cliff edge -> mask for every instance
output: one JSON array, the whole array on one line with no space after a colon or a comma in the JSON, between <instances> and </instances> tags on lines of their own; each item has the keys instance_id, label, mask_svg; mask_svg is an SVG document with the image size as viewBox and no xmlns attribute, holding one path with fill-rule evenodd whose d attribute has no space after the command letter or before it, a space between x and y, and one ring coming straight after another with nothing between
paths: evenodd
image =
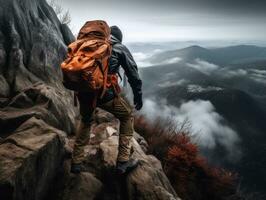
<instances>
[{"instance_id":1,"label":"cliff edge","mask_svg":"<svg viewBox=\"0 0 266 200\"><path fill-rule=\"evenodd\" d=\"M72 136L76 129L78 111L74 106L72 93L64 88L62 84L62 74L59 66L66 54L66 46L75 39L73 35L66 25L61 24L53 10L45 0L0 0L0 111L0 200L21 200L64 199L68 200L81 199L104 199L108 200L119 199L172 200L179 199L162 169L161 163L153 156L145 154L146 141L136 133L135 135L133 156L140 160L140 166L129 175L124 177L117 177L113 171L117 154L118 136L118 130L119 122L111 114L98 110L97 119L92 129L91 140L86 149L86 159L83 165L84 171L79 175L69 174L69 166L74 137Z\"/></svg>"}]
</instances>

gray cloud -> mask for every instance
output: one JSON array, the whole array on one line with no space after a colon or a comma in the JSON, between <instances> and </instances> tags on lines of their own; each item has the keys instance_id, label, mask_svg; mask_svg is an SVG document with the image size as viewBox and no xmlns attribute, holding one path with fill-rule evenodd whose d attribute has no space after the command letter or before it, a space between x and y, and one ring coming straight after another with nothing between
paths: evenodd
<instances>
[{"instance_id":1,"label":"gray cloud","mask_svg":"<svg viewBox=\"0 0 266 200\"><path fill-rule=\"evenodd\" d=\"M234 162L238 161L241 157L241 151L239 146L240 142L240 139L237 133L231 128L224 123L225 121L222 116L218 114L215 110L214 106L209 101L205 101L201 100L185 102L181 106L177 108L166 104L166 101L161 101L158 103L150 99L145 99L144 106L142 112L147 118L153 121L159 117L166 119L171 119L178 124L188 120L191 125L191 129L192 135L194 135L198 144L204 149L208 152L214 150L218 145L224 147L227 153L227 160Z\"/></svg>"},{"instance_id":2,"label":"gray cloud","mask_svg":"<svg viewBox=\"0 0 266 200\"><path fill-rule=\"evenodd\" d=\"M163 52L163 50L159 49L153 49L155 50L151 51L148 53L137 51L139 52L132 52L132 54L136 62L140 68L143 67L149 67L155 65L159 65L170 64L177 63L183 60L179 57L174 57L170 59L162 61L163 62L157 62L156 64L151 62L150 63L150 59L158 53Z\"/></svg>"},{"instance_id":3,"label":"gray cloud","mask_svg":"<svg viewBox=\"0 0 266 200\"><path fill-rule=\"evenodd\" d=\"M172 82L174 81L166 81L162 83L159 83L158 86L163 88L164 87L178 86L183 85L188 83L190 82L184 79L181 79L177 81Z\"/></svg>"},{"instance_id":4,"label":"gray cloud","mask_svg":"<svg viewBox=\"0 0 266 200\"><path fill-rule=\"evenodd\" d=\"M266 84L266 70L251 69L250 71L249 69L249 74L250 78L257 82L261 83Z\"/></svg>"},{"instance_id":5,"label":"gray cloud","mask_svg":"<svg viewBox=\"0 0 266 200\"><path fill-rule=\"evenodd\" d=\"M220 70L220 72L221 76L225 78L240 77L244 77L250 79L259 83L266 84L266 70L258 69L234 69L236 70L229 68L224 68Z\"/></svg>"},{"instance_id":6,"label":"gray cloud","mask_svg":"<svg viewBox=\"0 0 266 200\"><path fill-rule=\"evenodd\" d=\"M195 93L207 92L212 91L219 91L223 90L223 89L219 87L215 87L211 86L203 87L199 85L191 84L190 83L187 87L188 92Z\"/></svg>"},{"instance_id":7,"label":"gray cloud","mask_svg":"<svg viewBox=\"0 0 266 200\"><path fill-rule=\"evenodd\" d=\"M221 73L220 73L222 77L228 78L244 76L248 75L248 71L244 69L239 69L233 70L235 69L230 69L224 68L226 69L221 69Z\"/></svg>"},{"instance_id":8,"label":"gray cloud","mask_svg":"<svg viewBox=\"0 0 266 200\"><path fill-rule=\"evenodd\" d=\"M212 72L220 68L219 67L219 66L208 62L200 59L195 59L194 63L188 63L187 66L191 67L200 71L205 74L209 75Z\"/></svg>"},{"instance_id":9,"label":"gray cloud","mask_svg":"<svg viewBox=\"0 0 266 200\"><path fill-rule=\"evenodd\" d=\"M97 1L87 0L57 0L64 8L69 10L72 16L72 30L76 33L86 20L103 19L107 21L110 25L115 24L121 27L125 35L125 41L165 41L199 39L240 39L238 40L257 39L264 40L266 31L266 1L258 0L251 1L243 0L236 0L232 1L226 0L221 1L209 0L167 0L163 1L155 0L137 0L133 1L127 0L101 0Z\"/></svg>"},{"instance_id":10,"label":"gray cloud","mask_svg":"<svg viewBox=\"0 0 266 200\"><path fill-rule=\"evenodd\" d=\"M254 1L246 0L224 0L220 1L214 0L163 0L165 1L157 0L133 0L135 1L127 0L100 0L96 1L88 0L78 0L74 1L70 0L64 0L63 2L70 5L80 7L87 5L93 7L97 5L103 7L110 6L104 9L106 10L109 8L117 8L115 9L124 8L130 9L139 8L137 9L153 12L150 8L157 8L157 10L161 10L165 9L172 10L200 10L214 12L218 11L222 13L232 13L236 14L241 13L246 15L251 14L257 14L255 15L261 14L265 15L266 3L264 0L252 0Z\"/></svg>"}]
</instances>

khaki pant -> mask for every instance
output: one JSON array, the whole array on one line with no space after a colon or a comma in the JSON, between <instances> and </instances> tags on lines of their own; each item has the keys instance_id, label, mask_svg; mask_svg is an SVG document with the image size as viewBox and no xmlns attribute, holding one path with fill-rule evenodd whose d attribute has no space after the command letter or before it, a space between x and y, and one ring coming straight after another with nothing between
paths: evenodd
<instances>
[{"instance_id":1,"label":"khaki pant","mask_svg":"<svg viewBox=\"0 0 266 200\"><path fill-rule=\"evenodd\" d=\"M133 122L132 109L129 103L125 101L122 97L119 96L112 100L108 102L97 106L111 113L120 120L120 126L119 147L119 151L117 161L128 161L130 156L131 148L132 144L131 143L134 131ZM80 110L82 118L82 123L80 129L77 134L73 152L73 156L72 163L81 163L84 158L84 149L85 145L89 142L90 134L90 128L93 121L94 109L90 109L88 105L88 101L85 101L86 99L79 98L80 102Z\"/></svg>"}]
</instances>

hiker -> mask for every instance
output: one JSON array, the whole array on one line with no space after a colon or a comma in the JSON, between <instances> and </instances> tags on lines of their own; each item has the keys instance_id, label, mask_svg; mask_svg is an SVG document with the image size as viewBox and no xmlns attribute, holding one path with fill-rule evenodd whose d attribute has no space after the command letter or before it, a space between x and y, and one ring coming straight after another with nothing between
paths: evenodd
<instances>
[{"instance_id":1,"label":"hiker","mask_svg":"<svg viewBox=\"0 0 266 200\"><path fill-rule=\"evenodd\" d=\"M111 113L120 120L119 150L116 167L118 173L123 174L133 169L138 165L138 161L130 157L132 145L131 141L134 133L132 109L131 105L120 95L120 89L118 83L118 77L120 65L123 68L133 92L135 109L139 111L142 107L142 82L139 76L137 66L129 50L122 43L123 36L121 30L116 26L107 27L110 32L109 41L111 44L111 49L107 65L107 86L100 89L102 91L97 93L88 91L77 91L77 96L80 105L81 125L76 137L73 152L71 168L71 173L80 173L81 169L81 164L84 158L84 146L88 143L90 136L90 128L93 121L93 117L96 106ZM93 20L92 22L87 22L81 30L80 35L84 34L87 25L87 32L93 24ZM96 38L102 36L93 29L92 33L85 33L86 35L95 34ZM94 21L102 23L106 26L105 21ZM69 81L65 80L65 85L67 85ZM108 33L104 36L108 38ZM100 65L104 65L102 62Z\"/></svg>"}]
</instances>

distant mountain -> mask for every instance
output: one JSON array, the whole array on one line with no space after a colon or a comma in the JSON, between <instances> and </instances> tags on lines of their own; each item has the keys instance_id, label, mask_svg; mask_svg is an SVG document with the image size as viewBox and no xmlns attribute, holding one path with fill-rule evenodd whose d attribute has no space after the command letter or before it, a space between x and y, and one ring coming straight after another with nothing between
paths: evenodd
<instances>
[{"instance_id":1,"label":"distant mountain","mask_svg":"<svg viewBox=\"0 0 266 200\"><path fill-rule=\"evenodd\" d=\"M265 153L266 136L265 134L266 126L265 121L266 117L266 113L258 101L246 93L239 90L235 90L226 88L213 87L209 86L204 88L200 86L196 89L196 84L194 90L188 86L181 86L177 85L175 86L171 86L159 89L151 95L156 96L157 99L166 99L168 104L173 106L178 107L184 102L192 100L203 100L210 101L214 106L216 110L226 121L230 127L237 131L241 141L241 150L243 154L241 161L234 163L228 162L225 158L226 152L219 144L211 153L209 150L207 156L215 163L231 169L232 170L238 172L240 177L243 178L243 186L249 188L250 191L258 191L263 192L266 181L266 172L263 166L266 166Z\"/></svg>"},{"instance_id":2,"label":"distant mountain","mask_svg":"<svg viewBox=\"0 0 266 200\"><path fill-rule=\"evenodd\" d=\"M170 83L173 87L175 85L179 85L188 84L192 82L195 83L202 85L217 85L217 83L210 77L198 70L190 67L188 67L182 62L178 63L152 67L140 68L140 73L143 80L143 83L145 94L154 93L156 90L161 89L169 85Z\"/></svg>"},{"instance_id":3,"label":"distant mountain","mask_svg":"<svg viewBox=\"0 0 266 200\"><path fill-rule=\"evenodd\" d=\"M258 96L266 96L266 60L264 61L261 60L248 62L244 64L233 64L226 67L219 67L208 74L204 73L204 68L201 69L202 66L198 63L194 61L186 62L183 60L179 62L172 64L165 64L157 65L152 67L140 68L141 74L144 80L144 87L148 86L147 87L148 91L155 90L168 84L174 85L182 83L183 84L189 84L210 85L226 87L233 89L237 89L242 90L246 92L251 95ZM200 65L196 67L191 67L190 63L195 63L192 65ZM209 63L202 63L207 65Z\"/></svg>"},{"instance_id":4,"label":"distant mountain","mask_svg":"<svg viewBox=\"0 0 266 200\"><path fill-rule=\"evenodd\" d=\"M234 46L221 48L217 48L209 49L198 46L192 46L185 48L177 50L167 51L160 53L156 54L150 58L150 62L155 64L164 62L168 60L176 57L180 58L184 61L188 61L191 62L196 59L200 59L219 65L225 66L230 64L234 64L252 62L260 60L266 60L266 47L261 47L250 45L241 45L237 46Z\"/></svg>"},{"instance_id":5,"label":"distant mountain","mask_svg":"<svg viewBox=\"0 0 266 200\"><path fill-rule=\"evenodd\" d=\"M172 106L178 107L184 102L192 100L205 100L211 102L219 114L225 119L229 126L236 130L241 139L241 146L243 154L242 160L238 163L233 164L224 160L224 151L219 147L208 156L217 158L223 166L229 167L238 172L243 179L243 184L252 191L259 191L264 192L264 188L266 184L266 174L265 170L266 160L264 159L266 155L265 147L266 141L266 102L266 48L254 46L242 45L229 47L212 49L208 49L197 46L193 46L179 50L163 52L158 54L152 58L152 62L157 63L178 57L183 59L177 63L171 64L159 64L153 67L141 68L140 71L143 81L144 93L145 98L153 97L158 100L165 99L168 104ZM213 64L218 66L208 73L204 72L204 66L195 59L203 60L207 66Z\"/></svg>"},{"instance_id":6,"label":"distant mountain","mask_svg":"<svg viewBox=\"0 0 266 200\"><path fill-rule=\"evenodd\" d=\"M176 57L182 58L184 60L192 60L197 58L201 58L207 61L208 61L210 57L212 57L211 52L210 50L203 48L199 46L192 46L178 50L176 50L168 51L156 54L150 59L150 62L154 63L158 63L163 62Z\"/></svg>"}]
</instances>

